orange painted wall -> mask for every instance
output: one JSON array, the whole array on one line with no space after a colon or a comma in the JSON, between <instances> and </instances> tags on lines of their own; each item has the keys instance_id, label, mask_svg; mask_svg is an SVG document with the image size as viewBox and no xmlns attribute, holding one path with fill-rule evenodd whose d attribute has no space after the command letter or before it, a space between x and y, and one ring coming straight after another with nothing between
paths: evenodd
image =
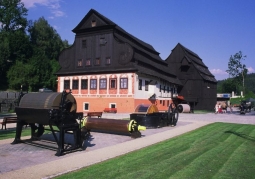
<instances>
[{"instance_id":1,"label":"orange painted wall","mask_svg":"<svg viewBox=\"0 0 255 179\"><path fill-rule=\"evenodd\" d=\"M94 98L78 97L74 95L77 103L77 112L89 112L83 110L84 104L84 102L89 103L89 110L90 112L95 111L103 111L105 107L106 108L109 108L109 103L116 103L117 112L120 113L122 113L133 112L135 107L134 106L134 99L132 98L108 98L100 97Z\"/></svg>"},{"instance_id":2,"label":"orange painted wall","mask_svg":"<svg viewBox=\"0 0 255 179\"><path fill-rule=\"evenodd\" d=\"M100 97L94 98L78 97L74 95L76 99L77 103L77 112L84 112L103 111L105 107L106 108L109 108L109 104L112 103L116 103L117 113L132 113L134 112L136 107L141 104L155 104L158 108L159 111L167 111L168 109L168 104L170 104L171 100L165 100L164 104L162 100L160 104L160 100L150 101L146 99L137 99L121 97L112 98L108 98ZM85 111L83 110L84 104L84 102L89 103L89 111ZM168 101L170 102L168 103L167 101Z\"/></svg>"}]
</instances>

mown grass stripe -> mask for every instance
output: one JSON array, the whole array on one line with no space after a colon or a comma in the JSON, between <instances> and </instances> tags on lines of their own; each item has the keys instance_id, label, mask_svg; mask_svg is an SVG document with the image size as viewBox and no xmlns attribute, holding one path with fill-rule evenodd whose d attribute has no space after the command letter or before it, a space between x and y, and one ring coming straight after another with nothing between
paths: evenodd
<instances>
[{"instance_id":1,"label":"mown grass stripe","mask_svg":"<svg viewBox=\"0 0 255 179\"><path fill-rule=\"evenodd\" d=\"M146 148L97 164L83 169L77 172L72 173L59 177L62 178L129 178L192 178L223 178L247 178L254 175L254 170L251 169L255 167L254 158L255 160L254 145L254 126L252 125L218 123L214 123L196 130ZM242 167L243 165L246 167L245 174L241 170L237 172L237 169ZM232 173L228 174L232 167L236 169ZM248 153L251 155L248 159L246 155Z\"/></svg>"},{"instance_id":2,"label":"mown grass stripe","mask_svg":"<svg viewBox=\"0 0 255 179\"><path fill-rule=\"evenodd\" d=\"M243 140L245 142L236 149L225 163L224 165L215 176L215 178L237 178L238 175L238 178L254 178L255 174L255 168L254 164L255 158L255 126L253 125L244 125L247 127L242 130L244 131L232 131L232 135L235 135Z\"/></svg>"}]
</instances>

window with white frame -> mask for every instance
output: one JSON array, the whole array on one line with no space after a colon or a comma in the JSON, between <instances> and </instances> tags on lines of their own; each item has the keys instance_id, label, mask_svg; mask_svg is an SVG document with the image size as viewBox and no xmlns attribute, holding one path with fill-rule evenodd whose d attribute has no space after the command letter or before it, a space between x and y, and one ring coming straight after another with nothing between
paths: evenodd
<instances>
[{"instance_id":1,"label":"window with white frame","mask_svg":"<svg viewBox=\"0 0 255 179\"><path fill-rule=\"evenodd\" d=\"M142 90L142 79L139 79L138 90Z\"/></svg>"},{"instance_id":2,"label":"window with white frame","mask_svg":"<svg viewBox=\"0 0 255 179\"><path fill-rule=\"evenodd\" d=\"M72 87L72 89L78 89L79 83L78 79L74 79L76 80L73 80Z\"/></svg>"},{"instance_id":3,"label":"window with white frame","mask_svg":"<svg viewBox=\"0 0 255 179\"><path fill-rule=\"evenodd\" d=\"M107 85L107 79L105 77L104 79L100 79L100 85L99 83L100 87L99 85L100 89L106 89Z\"/></svg>"},{"instance_id":4,"label":"window with white frame","mask_svg":"<svg viewBox=\"0 0 255 179\"><path fill-rule=\"evenodd\" d=\"M68 79L69 80L64 80L64 89L70 89L70 80Z\"/></svg>"},{"instance_id":5,"label":"window with white frame","mask_svg":"<svg viewBox=\"0 0 255 179\"><path fill-rule=\"evenodd\" d=\"M128 87L128 78L120 78L120 89L127 89Z\"/></svg>"},{"instance_id":6,"label":"window with white frame","mask_svg":"<svg viewBox=\"0 0 255 179\"><path fill-rule=\"evenodd\" d=\"M81 82L81 89L88 89L88 79L82 79Z\"/></svg>"},{"instance_id":7,"label":"window with white frame","mask_svg":"<svg viewBox=\"0 0 255 179\"><path fill-rule=\"evenodd\" d=\"M110 89L115 89L117 85L117 80L115 79L110 79Z\"/></svg>"},{"instance_id":8,"label":"window with white frame","mask_svg":"<svg viewBox=\"0 0 255 179\"><path fill-rule=\"evenodd\" d=\"M116 103L110 103L109 106L111 108L116 108Z\"/></svg>"},{"instance_id":9,"label":"window with white frame","mask_svg":"<svg viewBox=\"0 0 255 179\"><path fill-rule=\"evenodd\" d=\"M149 81L145 80L145 91L148 91L149 89Z\"/></svg>"},{"instance_id":10,"label":"window with white frame","mask_svg":"<svg viewBox=\"0 0 255 179\"><path fill-rule=\"evenodd\" d=\"M83 110L85 111L89 111L89 103L88 102L84 102L83 105Z\"/></svg>"},{"instance_id":11,"label":"window with white frame","mask_svg":"<svg viewBox=\"0 0 255 179\"><path fill-rule=\"evenodd\" d=\"M97 79L91 79L90 82L90 89L97 89Z\"/></svg>"},{"instance_id":12,"label":"window with white frame","mask_svg":"<svg viewBox=\"0 0 255 179\"><path fill-rule=\"evenodd\" d=\"M168 85L167 87L167 93L171 92L170 91L170 87Z\"/></svg>"}]
</instances>

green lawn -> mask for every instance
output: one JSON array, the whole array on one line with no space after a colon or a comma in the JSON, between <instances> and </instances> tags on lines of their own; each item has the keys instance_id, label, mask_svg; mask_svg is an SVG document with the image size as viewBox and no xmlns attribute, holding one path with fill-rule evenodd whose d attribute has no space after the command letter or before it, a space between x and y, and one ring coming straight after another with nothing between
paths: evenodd
<instances>
[{"instance_id":1,"label":"green lawn","mask_svg":"<svg viewBox=\"0 0 255 179\"><path fill-rule=\"evenodd\" d=\"M12 138L14 139L15 138L16 130L0 130L0 140L2 140ZM31 135L31 131L29 126L28 128L24 128L22 131L22 136L27 136Z\"/></svg>"},{"instance_id":2,"label":"green lawn","mask_svg":"<svg viewBox=\"0 0 255 179\"><path fill-rule=\"evenodd\" d=\"M0 130L0 140L2 140L12 138L14 139L15 138L16 130L14 129L10 129L12 130ZM30 127L26 127L28 128L23 128L21 135L22 136L31 136L31 131ZM50 129L47 125L45 128L45 129L49 130ZM53 126L53 129L57 130L57 127ZM52 133L49 131L45 131L45 133Z\"/></svg>"},{"instance_id":3,"label":"green lawn","mask_svg":"<svg viewBox=\"0 0 255 179\"><path fill-rule=\"evenodd\" d=\"M214 123L196 130L154 145L107 161L84 168L76 172L73 172L56 178L91 178L96 179L100 178L107 179L122 179L143 178L164 179L166 178L195 179L199 178L204 179L210 178L221 179L221 178L228 179L246 179L254 178L255 174L255 126L253 125L234 124L224 123Z\"/></svg>"}]
</instances>

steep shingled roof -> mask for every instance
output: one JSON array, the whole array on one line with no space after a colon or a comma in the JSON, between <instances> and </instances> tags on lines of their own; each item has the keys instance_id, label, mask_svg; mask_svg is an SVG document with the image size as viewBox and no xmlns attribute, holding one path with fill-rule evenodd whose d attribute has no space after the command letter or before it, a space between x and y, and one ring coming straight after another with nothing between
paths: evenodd
<instances>
[{"instance_id":1,"label":"steep shingled roof","mask_svg":"<svg viewBox=\"0 0 255 179\"><path fill-rule=\"evenodd\" d=\"M72 31L77 34L84 33L91 31L99 30L104 29L113 29L113 33L114 37L123 42L127 43L132 46L133 49L134 47L134 55L133 59L134 67L135 67L137 71L147 74L157 74L157 77L161 78L175 84L182 85L178 78L177 77L169 67L167 62L161 59L158 52L153 48L153 46L139 39L127 32L112 21L95 10L91 9L84 17L80 22ZM101 20L100 24L96 27L85 27L84 25L88 20L91 16L97 16L95 17ZM143 68L139 65L134 65L138 63L142 64L146 64L146 66L151 68ZM150 71L149 73L145 71Z\"/></svg>"},{"instance_id":2,"label":"steep shingled roof","mask_svg":"<svg viewBox=\"0 0 255 179\"><path fill-rule=\"evenodd\" d=\"M95 14L96 15L108 25L116 27L115 28L115 29L133 39L134 41L135 42L142 46L148 50L159 55L159 51L158 53L150 44L146 43L143 41L139 39L127 32L115 23L95 10L93 9L91 9L80 22L72 31L75 33L77 33L81 31L82 26L87 19L87 18L91 16L91 14Z\"/></svg>"},{"instance_id":3,"label":"steep shingled roof","mask_svg":"<svg viewBox=\"0 0 255 179\"><path fill-rule=\"evenodd\" d=\"M199 72L202 78L209 81L216 82L217 82L217 81L214 76L208 69L208 67L204 64L202 60L197 54L185 47L179 43L176 45L178 45L183 49L185 53L185 57L191 62L192 62L195 67Z\"/></svg>"}]
</instances>

